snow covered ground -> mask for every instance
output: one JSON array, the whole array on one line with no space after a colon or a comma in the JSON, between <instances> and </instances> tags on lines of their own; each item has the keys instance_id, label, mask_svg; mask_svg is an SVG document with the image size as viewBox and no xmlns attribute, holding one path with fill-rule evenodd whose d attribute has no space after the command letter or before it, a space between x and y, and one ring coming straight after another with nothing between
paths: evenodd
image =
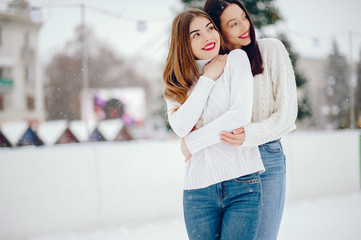
<instances>
[{"instance_id":1,"label":"snow covered ground","mask_svg":"<svg viewBox=\"0 0 361 240\"><path fill-rule=\"evenodd\" d=\"M349 240L361 240L361 193L354 194L337 196L308 201L304 201L293 204L289 202L286 206L279 236L279 240L338 240L342 239ZM177 216L179 217L143 223L135 226L121 226L104 229L94 229L89 231L77 232L67 232L55 235L49 235L33 237L29 240L172 240L186 240L187 238L182 218L182 216Z\"/></svg>"},{"instance_id":2,"label":"snow covered ground","mask_svg":"<svg viewBox=\"0 0 361 240\"><path fill-rule=\"evenodd\" d=\"M182 213L182 188L184 163L179 148L179 139L142 141L91 143L59 145L48 147L29 147L9 149L0 149L0 240L166 240L187 240ZM295 132L282 139L287 159L287 187L286 206L278 240L331 240L336 239L361 240L360 139L360 131L335 131L333 132Z\"/></svg>"},{"instance_id":3,"label":"snow covered ground","mask_svg":"<svg viewBox=\"0 0 361 240\"><path fill-rule=\"evenodd\" d=\"M354 194L337 196L313 200L304 201L294 204L289 203L286 207L279 237L280 240L338 240L342 239L353 240L361 240L361 193L359 192Z\"/></svg>"}]
</instances>

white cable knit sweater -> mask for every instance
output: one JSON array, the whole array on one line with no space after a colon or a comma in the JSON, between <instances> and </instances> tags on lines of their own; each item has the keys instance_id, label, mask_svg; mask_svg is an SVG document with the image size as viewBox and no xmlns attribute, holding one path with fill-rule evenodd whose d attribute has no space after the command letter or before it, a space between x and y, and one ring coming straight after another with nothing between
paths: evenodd
<instances>
[{"instance_id":1,"label":"white cable knit sweater","mask_svg":"<svg viewBox=\"0 0 361 240\"><path fill-rule=\"evenodd\" d=\"M223 74L215 81L204 76L201 76L184 104L180 106L177 102L167 99L168 112L168 116L170 124L175 133L181 137L186 136L186 141L192 143L187 146L191 149L192 156L187 163L185 171L184 189L194 189L206 187L217 183L264 170L258 147L232 147L220 141L219 133L224 130L231 131L236 128L249 124L251 120L253 96L253 78L251 73L250 66L246 53L242 50L236 49L229 54ZM201 74L202 73L204 65L211 60L196 61ZM192 132L191 131L196 124L203 127ZM180 108L176 111L171 111L176 107Z\"/></svg>"}]
</instances>

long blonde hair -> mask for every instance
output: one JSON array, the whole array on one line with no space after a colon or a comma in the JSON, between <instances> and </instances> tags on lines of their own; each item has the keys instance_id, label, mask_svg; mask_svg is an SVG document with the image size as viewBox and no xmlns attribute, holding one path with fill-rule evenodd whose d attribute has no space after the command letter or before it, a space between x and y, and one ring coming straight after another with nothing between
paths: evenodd
<instances>
[{"instance_id":1,"label":"long blonde hair","mask_svg":"<svg viewBox=\"0 0 361 240\"><path fill-rule=\"evenodd\" d=\"M178 14L175 18L172 25L171 43L163 74L163 79L165 86L164 94L165 98L178 102L183 105L187 98L187 93L193 84L195 78L199 79L199 74L194 55L191 48L189 29L191 21L196 17L204 17L210 20L220 36L220 53L223 54L228 52L228 51L220 33L213 21L204 11L197 9L189 9Z\"/></svg>"}]
</instances>

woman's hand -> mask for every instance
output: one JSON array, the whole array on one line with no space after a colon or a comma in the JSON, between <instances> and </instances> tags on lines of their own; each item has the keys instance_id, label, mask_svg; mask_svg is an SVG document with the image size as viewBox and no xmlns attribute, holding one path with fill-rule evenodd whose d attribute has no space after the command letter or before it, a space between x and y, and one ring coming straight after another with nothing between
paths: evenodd
<instances>
[{"instance_id":1,"label":"woman's hand","mask_svg":"<svg viewBox=\"0 0 361 240\"><path fill-rule=\"evenodd\" d=\"M185 142L184 138L182 138L181 145L181 149L182 153L185 157L185 161L187 164L188 159L189 160L191 156L191 154Z\"/></svg>"},{"instance_id":2,"label":"woman's hand","mask_svg":"<svg viewBox=\"0 0 361 240\"><path fill-rule=\"evenodd\" d=\"M227 54L223 55L218 55L214 58L209 63L204 66L203 76L205 76L211 79L216 80L218 79L223 72L224 70L225 65L227 61Z\"/></svg>"},{"instance_id":3,"label":"woman's hand","mask_svg":"<svg viewBox=\"0 0 361 240\"><path fill-rule=\"evenodd\" d=\"M239 146L243 144L245 137L245 135L244 128L239 128L237 129L230 133L231 132L222 131L220 135L222 141L232 146Z\"/></svg>"}]
</instances>

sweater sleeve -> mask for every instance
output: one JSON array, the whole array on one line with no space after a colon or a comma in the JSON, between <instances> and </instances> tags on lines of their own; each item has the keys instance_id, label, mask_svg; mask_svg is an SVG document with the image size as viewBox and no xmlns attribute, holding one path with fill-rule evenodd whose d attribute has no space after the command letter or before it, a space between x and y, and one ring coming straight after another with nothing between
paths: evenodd
<instances>
[{"instance_id":1,"label":"sweater sleeve","mask_svg":"<svg viewBox=\"0 0 361 240\"><path fill-rule=\"evenodd\" d=\"M253 97L253 78L248 58L245 52L238 49L231 52L228 58L229 63L228 67L230 68L224 71L229 71L230 85L230 94L231 104L229 109L219 117L202 127L189 133L185 138L186 144L192 154L194 154L205 148L220 142L220 137L219 135L221 131L231 131L236 128L247 125L251 121ZM221 97L227 96L227 92L225 95Z\"/></svg>"},{"instance_id":2,"label":"sweater sleeve","mask_svg":"<svg viewBox=\"0 0 361 240\"><path fill-rule=\"evenodd\" d=\"M298 107L297 106L297 92L294 72L287 50L280 40L274 39L274 46L267 46L272 53L267 59L264 59L269 66L270 70L270 75L272 83L275 102L275 108L273 114L265 120L250 124L244 127L246 136L242 146L256 146L277 139L295 129L296 127L295 123L297 116Z\"/></svg>"},{"instance_id":3,"label":"sweater sleeve","mask_svg":"<svg viewBox=\"0 0 361 240\"><path fill-rule=\"evenodd\" d=\"M172 129L179 137L183 137L187 135L191 131L198 121L201 116L209 95L212 89L215 84L215 81L211 79L201 75L193 90L186 100L182 105L175 101L169 100L171 99L166 99L167 106L168 112L168 120ZM174 109L178 107L179 107L175 112Z\"/></svg>"}]
</instances>

